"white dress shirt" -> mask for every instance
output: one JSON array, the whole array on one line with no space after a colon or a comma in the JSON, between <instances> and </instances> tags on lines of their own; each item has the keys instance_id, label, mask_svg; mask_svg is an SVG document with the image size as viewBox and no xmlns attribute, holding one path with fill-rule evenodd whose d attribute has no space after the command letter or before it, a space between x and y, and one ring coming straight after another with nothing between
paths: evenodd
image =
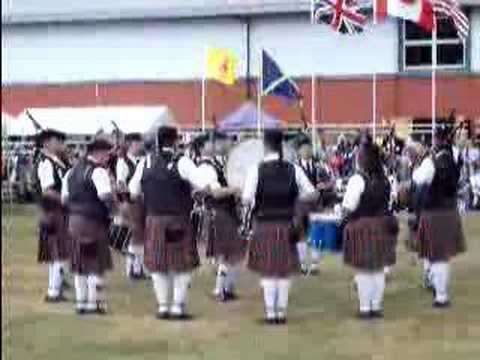
<instances>
[{"instance_id":1,"label":"white dress shirt","mask_svg":"<svg viewBox=\"0 0 480 360\"><path fill-rule=\"evenodd\" d=\"M177 163L178 171L181 178L186 181L196 190L203 190L207 185L206 180L193 161L188 156L182 156ZM143 176L144 169L145 167L150 168L152 165L152 155L148 155L140 161L132 178L129 184L129 190L131 195L138 198L142 193L141 181Z\"/></svg>"},{"instance_id":2,"label":"white dress shirt","mask_svg":"<svg viewBox=\"0 0 480 360\"><path fill-rule=\"evenodd\" d=\"M112 193L112 188L110 178L108 172L105 168L101 167L96 167L92 173L92 181L99 197L102 198ZM62 180L62 193L61 191L62 202L65 202L68 198L70 192L69 187L69 178L71 174L71 169L66 174Z\"/></svg>"},{"instance_id":3,"label":"white dress shirt","mask_svg":"<svg viewBox=\"0 0 480 360\"><path fill-rule=\"evenodd\" d=\"M126 184L128 176L129 176L130 169L127 163L123 157L119 158L116 164L116 173L117 183L124 183ZM138 156L135 156L131 154L126 154L129 159L135 166L136 167L140 161L142 157Z\"/></svg>"},{"instance_id":4,"label":"white dress shirt","mask_svg":"<svg viewBox=\"0 0 480 360\"><path fill-rule=\"evenodd\" d=\"M213 190L215 190L221 188L218 177L217 172L213 165L212 165L208 163L203 163L198 166L198 171L199 177L201 177L203 182Z\"/></svg>"},{"instance_id":5,"label":"white dress shirt","mask_svg":"<svg viewBox=\"0 0 480 360\"><path fill-rule=\"evenodd\" d=\"M428 185L432 183L435 173L435 168L434 163L431 156L427 156L422 162L419 167L414 170L412 174L412 178L413 182L417 185Z\"/></svg>"},{"instance_id":6,"label":"white dress shirt","mask_svg":"<svg viewBox=\"0 0 480 360\"><path fill-rule=\"evenodd\" d=\"M65 164L56 156L52 155L45 155L49 157L48 159L45 159L39 163L37 173L42 191L46 191L47 190L55 185L54 174L54 167L52 161L58 163L62 168L66 168Z\"/></svg>"},{"instance_id":7,"label":"white dress shirt","mask_svg":"<svg viewBox=\"0 0 480 360\"><path fill-rule=\"evenodd\" d=\"M258 182L259 166L255 166L250 169L247 173L246 179L243 191L242 198L243 203L247 205L254 206ZM299 193L299 198L304 198L312 195L315 193L315 189L309 180L302 168L296 164L292 164L295 170L295 177L296 183L298 187ZM263 162L275 161L279 160L279 153L272 153L265 156Z\"/></svg>"},{"instance_id":8,"label":"white dress shirt","mask_svg":"<svg viewBox=\"0 0 480 360\"><path fill-rule=\"evenodd\" d=\"M352 212L356 210L360 204L360 200L362 195L365 190L366 185L364 180L362 176L358 174L354 174L349 180L347 184L346 191L343 199L342 206L343 207Z\"/></svg>"}]
</instances>

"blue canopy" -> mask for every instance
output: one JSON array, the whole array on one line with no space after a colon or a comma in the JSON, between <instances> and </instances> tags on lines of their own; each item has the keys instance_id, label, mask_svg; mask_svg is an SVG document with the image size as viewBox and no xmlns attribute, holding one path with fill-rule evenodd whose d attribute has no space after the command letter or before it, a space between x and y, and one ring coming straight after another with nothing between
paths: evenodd
<instances>
[{"instance_id":1,"label":"blue canopy","mask_svg":"<svg viewBox=\"0 0 480 360\"><path fill-rule=\"evenodd\" d=\"M229 131L250 130L257 129L257 117L258 115L257 108L254 104L250 102L245 102L241 107L231 114L226 117L220 122L219 126L219 130L224 131ZM281 127L281 122L277 119L266 113L262 111L261 120L264 128L277 128Z\"/></svg>"}]
</instances>

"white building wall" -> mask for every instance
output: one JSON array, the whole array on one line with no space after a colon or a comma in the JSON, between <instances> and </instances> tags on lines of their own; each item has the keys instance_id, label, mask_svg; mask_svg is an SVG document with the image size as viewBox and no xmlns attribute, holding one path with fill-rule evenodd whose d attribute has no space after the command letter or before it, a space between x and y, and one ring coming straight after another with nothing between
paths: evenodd
<instances>
[{"instance_id":1,"label":"white building wall","mask_svg":"<svg viewBox=\"0 0 480 360\"><path fill-rule=\"evenodd\" d=\"M94 23L71 25L39 25L6 27L2 28L2 83L51 83L93 81L164 80L202 78L205 46L224 47L230 48L243 60L246 56L246 45L244 27L240 20L226 19L211 20L192 20L164 22ZM239 63L239 72L244 73L245 61Z\"/></svg>"},{"instance_id":2,"label":"white building wall","mask_svg":"<svg viewBox=\"0 0 480 360\"><path fill-rule=\"evenodd\" d=\"M471 45L471 68L473 72L480 72L480 8L477 8L472 11L471 16L471 27L470 31L471 39L470 37Z\"/></svg>"},{"instance_id":3,"label":"white building wall","mask_svg":"<svg viewBox=\"0 0 480 360\"><path fill-rule=\"evenodd\" d=\"M376 73L394 73L398 71L398 26L395 20L378 25L372 28L371 23L364 33L353 36L338 34L329 27L324 25L310 25L308 17L302 16L279 20L274 18L267 18L255 21L252 27L252 35L253 53L257 54L252 64L257 70L260 50L266 48L286 72L293 76L309 76L312 72L324 76L361 75Z\"/></svg>"}]
</instances>

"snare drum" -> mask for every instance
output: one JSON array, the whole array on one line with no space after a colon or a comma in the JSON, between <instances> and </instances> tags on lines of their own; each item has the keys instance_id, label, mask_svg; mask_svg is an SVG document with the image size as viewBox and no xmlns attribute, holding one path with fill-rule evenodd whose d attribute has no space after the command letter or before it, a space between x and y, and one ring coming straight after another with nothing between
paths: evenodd
<instances>
[{"instance_id":1,"label":"snare drum","mask_svg":"<svg viewBox=\"0 0 480 360\"><path fill-rule=\"evenodd\" d=\"M320 251L333 252L338 252L342 250L342 246L343 238L338 216L331 214L312 214L310 217L310 232L309 241L312 246Z\"/></svg>"}]
</instances>

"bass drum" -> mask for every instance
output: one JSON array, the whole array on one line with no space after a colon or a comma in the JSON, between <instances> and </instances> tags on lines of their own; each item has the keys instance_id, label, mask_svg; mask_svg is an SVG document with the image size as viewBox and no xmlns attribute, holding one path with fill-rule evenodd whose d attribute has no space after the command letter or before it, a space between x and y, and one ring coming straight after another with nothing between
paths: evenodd
<instances>
[{"instance_id":1,"label":"bass drum","mask_svg":"<svg viewBox=\"0 0 480 360\"><path fill-rule=\"evenodd\" d=\"M264 149L263 140L257 139L248 139L239 143L232 148L228 156L226 170L227 181L229 186L243 189L245 184L246 176L250 168L256 166L258 167L264 157ZM297 158L294 147L289 143L284 143L283 148L283 152L284 160L294 163Z\"/></svg>"}]
</instances>

